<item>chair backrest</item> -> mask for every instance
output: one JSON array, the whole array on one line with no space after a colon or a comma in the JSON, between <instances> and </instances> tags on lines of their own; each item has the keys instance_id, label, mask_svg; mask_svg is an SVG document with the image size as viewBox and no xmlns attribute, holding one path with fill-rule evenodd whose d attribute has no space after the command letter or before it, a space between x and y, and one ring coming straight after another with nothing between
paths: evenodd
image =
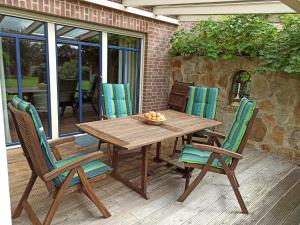
<instances>
[{"instance_id":1,"label":"chair backrest","mask_svg":"<svg viewBox=\"0 0 300 225\"><path fill-rule=\"evenodd\" d=\"M89 96L93 96L96 90L97 86L99 87L98 85L99 79L97 75L95 74L93 74L91 79L89 83L89 91L88 89Z\"/></svg>"},{"instance_id":2,"label":"chair backrest","mask_svg":"<svg viewBox=\"0 0 300 225\"><path fill-rule=\"evenodd\" d=\"M42 151L45 157L49 170L51 170L55 168L51 150L46 137L42 123L38 114L34 106L31 104L23 100L16 96L14 96L11 102L14 108L20 111L27 113L30 117L34 126L39 143Z\"/></svg>"},{"instance_id":3,"label":"chair backrest","mask_svg":"<svg viewBox=\"0 0 300 225\"><path fill-rule=\"evenodd\" d=\"M100 85L101 91L101 93L103 97L103 115L110 119L115 118L121 118L132 115L132 106L130 94L130 87L129 83L123 84L112 84L104 83Z\"/></svg>"},{"instance_id":4,"label":"chair backrest","mask_svg":"<svg viewBox=\"0 0 300 225\"><path fill-rule=\"evenodd\" d=\"M186 107L187 100L189 91L189 87L194 85L194 83L187 83L175 81L173 85L172 86L171 91L169 96L168 105L169 108L175 110L182 112L184 112Z\"/></svg>"},{"instance_id":5,"label":"chair backrest","mask_svg":"<svg viewBox=\"0 0 300 225\"><path fill-rule=\"evenodd\" d=\"M206 118L209 119L215 119L216 113L217 104L219 93L219 89L217 88L201 87L190 86L189 89L189 97L188 102L186 108L186 113L188 114Z\"/></svg>"},{"instance_id":6,"label":"chair backrest","mask_svg":"<svg viewBox=\"0 0 300 225\"><path fill-rule=\"evenodd\" d=\"M77 96L78 94L76 91L77 86L78 84L78 80L74 79L59 79L59 102L72 102L76 94Z\"/></svg>"},{"instance_id":7,"label":"chair backrest","mask_svg":"<svg viewBox=\"0 0 300 225\"><path fill-rule=\"evenodd\" d=\"M25 156L30 166L32 171L35 173L42 179L44 174L54 169L55 167L54 161L52 155L41 121L36 110L33 105L15 96L12 100L8 105L10 110L17 133L19 139ZM47 182L47 186L50 191L55 183Z\"/></svg>"},{"instance_id":8,"label":"chair backrest","mask_svg":"<svg viewBox=\"0 0 300 225\"><path fill-rule=\"evenodd\" d=\"M225 139L221 147L228 150L242 154L244 148L246 144L248 139L255 119L258 112L258 110L256 107L256 102L254 101L248 100L247 98L243 98L240 103L240 105L237 111L234 122L231 127L228 134ZM231 163L231 157L226 157L227 163Z\"/></svg>"}]
</instances>

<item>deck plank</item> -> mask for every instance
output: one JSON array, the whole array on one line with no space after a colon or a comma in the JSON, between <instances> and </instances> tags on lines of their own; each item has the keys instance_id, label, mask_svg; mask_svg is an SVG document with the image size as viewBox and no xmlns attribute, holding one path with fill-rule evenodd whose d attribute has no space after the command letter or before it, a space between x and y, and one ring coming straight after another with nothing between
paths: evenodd
<instances>
[{"instance_id":1,"label":"deck plank","mask_svg":"<svg viewBox=\"0 0 300 225\"><path fill-rule=\"evenodd\" d=\"M236 171L241 187L241 192L245 200L250 212L249 216L242 215L239 211L239 206L228 182L226 176L209 173L191 196L183 203L175 202L184 189L184 180L180 174L176 172L174 167L165 167L163 163L157 163L150 161L150 166L155 172L149 182L149 194L151 198L147 200L143 199L139 195L111 177L93 185L97 195L107 207L113 216L105 220L95 207L84 195L77 193L65 196L60 207L54 217L53 224L111 225L151 224L156 225L161 224L165 225L170 224L225 224L229 221L237 222L259 221L282 205L288 206L288 210L284 211L284 218L280 223L291 224L296 221L300 203L295 200L292 207L284 203L284 196L300 194L298 189L292 189L296 184L296 174L297 168L296 163L280 157L275 157L270 154L247 149ZM30 172L22 153L16 150L8 151L11 203L11 207L14 209L30 176ZM29 200L41 220L45 217L51 203L48 193L42 181L37 181ZM140 177L140 156L135 156L131 158L121 159L120 171L133 182L138 181ZM19 218L13 220L13 224L20 225L30 224L27 215L23 212ZM171 152L173 142L169 144L163 143L163 149L168 148ZM63 155L75 154L72 149L64 150ZM163 154L168 155L169 151L163 151ZM276 163L278 165L276 169L272 166ZM269 210L263 209L266 204ZM284 189L282 183L287 183ZM277 196L280 201L274 201ZM104 159L108 157L104 154ZM292 191L289 195L288 190ZM282 193L277 190L281 189Z\"/></svg>"}]
</instances>

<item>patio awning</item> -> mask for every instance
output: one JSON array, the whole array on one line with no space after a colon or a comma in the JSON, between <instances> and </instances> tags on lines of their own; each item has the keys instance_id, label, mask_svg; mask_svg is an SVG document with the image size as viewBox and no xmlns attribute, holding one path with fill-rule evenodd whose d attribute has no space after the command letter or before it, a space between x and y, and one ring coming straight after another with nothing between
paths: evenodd
<instances>
[{"instance_id":1,"label":"patio awning","mask_svg":"<svg viewBox=\"0 0 300 225\"><path fill-rule=\"evenodd\" d=\"M148 7L152 8L154 14L158 15L169 16L176 18L180 21L195 21L202 20L206 19L211 16L227 15L242 14L281 14L300 13L300 0L231 0L123 0L122 2L124 6L129 7Z\"/></svg>"}]
</instances>

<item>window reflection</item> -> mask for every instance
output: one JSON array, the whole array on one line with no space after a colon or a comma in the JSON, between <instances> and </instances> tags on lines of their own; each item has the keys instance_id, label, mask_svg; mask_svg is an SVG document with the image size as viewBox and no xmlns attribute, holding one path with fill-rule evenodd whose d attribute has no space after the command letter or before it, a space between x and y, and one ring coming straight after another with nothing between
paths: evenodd
<instances>
[{"instance_id":1,"label":"window reflection","mask_svg":"<svg viewBox=\"0 0 300 225\"><path fill-rule=\"evenodd\" d=\"M58 87L59 103L60 125L59 127L61 135L78 132L78 128L74 125L81 122L94 121L99 119L99 103L100 99L99 95L100 69L100 32L78 28L58 25L56 26L58 61Z\"/></svg>"},{"instance_id":2,"label":"window reflection","mask_svg":"<svg viewBox=\"0 0 300 225\"><path fill-rule=\"evenodd\" d=\"M8 16L0 15L0 32L29 35L40 36L44 36L45 32L44 33L45 27L43 22L36 21L20 18Z\"/></svg>"},{"instance_id":3,"label":"window reflection","mask_svg":"<svg viewBox=\"0 0 300 225\"><path fill-rule=\"evenodd\" d=\"M10 113L7 108L7 103L9 103L14 95L18 95L35 106L38 112L47 136L49 136L50 126L49 122L50 110L48 107L48 99L49 95L48 90L48 81L46 51L45 25L43 22L8 16L0 15L0 80L2 95L4 121L6 144L12 144L18 142L16 131L14 127ZM8 32L11 37L6 37ZM32 40L31 37L33 37L38 40Z\"/></svg>"},{"instance_id":4,"label":"window reflection","mask_svg":"<svg viewBox=\"0 0 300 225\"><path fill-rule=\"evenodd\" d=\"M77 41L84 42L99 44L100 39L99 32L95 31L87 30L85 29L72 27L57 25L56 28L56 34L57 38L61 39Z\"/></svg>"}]
</instances>

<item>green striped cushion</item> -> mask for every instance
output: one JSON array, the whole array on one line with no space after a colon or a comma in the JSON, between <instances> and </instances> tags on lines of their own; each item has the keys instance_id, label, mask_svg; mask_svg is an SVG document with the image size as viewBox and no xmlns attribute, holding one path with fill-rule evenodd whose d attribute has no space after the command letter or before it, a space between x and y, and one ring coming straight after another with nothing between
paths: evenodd
<instances>
[{"instance_id":1,"label":"green striped cushion","mask_svg":"<svg viewBox=\"0 0 300 225\"><path fill-rule=\"evenodd\" d=\"M240 105L236 114L235 120L233 124L230 129L230 130L221 147L230 151L235 152L237 151L240 144L247 128L247 126L252 117L254 111L256 107L256 103L255 101L251 101L246 98L243 98L240 103ZM231 157L227 157L227 161L231 161Z\"/></svg>"},{"instance_id":2,"label":"green striped cushion","mask_svg":"<svg viewBox=\"0 0 300 225\"><path fill-rule=\"evenodd\" d=\"M189 88L189 98L186 109L186 113L188 114L206 118L211 119L215 119L216 115L216 111L218 98L219 94L219 89L217 88L197 87L191 86ZM194 132L193 136L198 136L202 137L203 135L202 131L199 131L195 133Z\"/></svg>"},{"instance_id":3,"label":"green striped cushion","mask_svg":"<svg viewBox=\"0 0 300 225\"><path fill-rule=\"evenodd\" d=\"M208 162L207 161L211 154L212 153L207 151L203 151L196 149L192 148L192 145L187 145L189 144L185 145L184 146L184 147L179 158L179 162L192 163L204 165ZM214 167L220 168L222 167L221 164L218 159L214 159L212 165Z\"/></svg>"},{"instance_id":4,"label":"green striped cushion","mask_svg":"<svg viewBox=\"0 0 300 225\"><path fill-rule=\"evenodd\" d=\"M236 116L235 120L230 130L221 147L230 151L235 152L237 151L240 144L247 128L247 126L252 117L254 110L256 107L256 102L248 100L247 98L243 98L240 103ZM185 145L179 159L180 162L192 163L205 164L207 161L211 153L210 152L197 150L192 148L191 145ZM226 155L222 155L227 165L231 164L232 158ZM221 167L219 160L215 159L212 165L216 167Z\"/></svg>"},{"instance_id":5,"label":"green striped cushion","mask_svg":"<svg viewBox=\"0 0 300 225\"><path fill-rule=\"evenodd\" d=\"M19 110L29 113L33 121L42 150L46 160L49 170L52 170L54 167L54 162L50 148L50 147L47 140L42 123L36 110L34 106L31 104L21 99L17 96L14 96L11 102L13 106Z\"/></svg>"},{"instance_id":6,"label":"green striped cushion","mask_svg":"<svg viewBox=\"0 0 300 225\"><path fill-rule=\"evenodd\" d=\"M88 179L92 178L99 175L103 174L111 170L112 170L112 168L101 161L99 160L95 160L88 163L83 164L82 167ZM81 153L71 157L55 162L55 168L59 168L81 157L85 155L85 153ZM60 175L54 180L57 187L59 187L68 175L69 171L66 171ZM76 185L76 184L80 183L80 180L77 173L76 173L73 178L70 184L70 186Z\"/></svg>"},{"instance_id":7,"label":"green striped cushion","mask_svg":"<svg viewBox=\"0 0 300 225\"><path fill-rule=\"evenodd\" d=\"M105 83L101 84L101 89L103 96L103 103L104 107L103 112L105 116L111 119L114 118L121 118L132 115L132 105L130 95L130 88L129 83L123 84L110 84Z\"/></svg>"},{"instance_id":8,"label":"green striped cushion","mask_svg":"<svg viewBox=\"0 0 300 225\"><path fill-rule=\"evenodd\" d=\"M189 97L186 109L186 113L188 114L206 118L211 119L215 119L217 103L218 98L219 94L219 89L217 88L197 87L191 86L189 88Z\"/></svg>"}]
</instances>

